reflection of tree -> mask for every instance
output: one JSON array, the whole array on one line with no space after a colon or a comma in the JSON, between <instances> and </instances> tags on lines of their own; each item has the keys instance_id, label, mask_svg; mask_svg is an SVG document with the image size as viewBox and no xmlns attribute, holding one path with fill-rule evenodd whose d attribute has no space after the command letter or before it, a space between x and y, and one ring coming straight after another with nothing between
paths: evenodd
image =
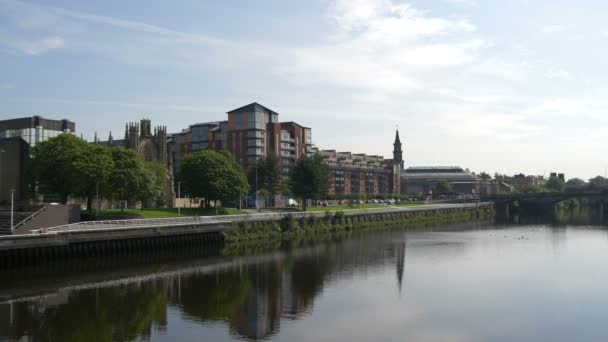
<instances>
[{"instance_id":1,"label":"reflection of tree","mask_svg":"<svg viewBox=\"0 0 608 342\"><path fill-rule=\"evenodd\" d=\"M219 274L201 275L190 276L186 281L182 281L180 291L181 295L180 302L184 313L203 321L227 321L232 319L246 300L250 286L250 282L248 277L242 277L234 273L217 273Z\"/></svg>"},{"instance_id":2,"label":"reflection of tree","mask_svg":"<svg viewBox=\"0 0 608 342\"><path fill-rule=\"evenodd\" d=\"M20 304L18 310L17 327L14 331L16 339L26 334L31 335L33 340L40 341L129 341L141 336L149 336L153 325L160 327L166 326L166 313L167 303L166 298L162 292L150 286L140 287L130 286L93 290L83 290L67 297L65 303L54 305L48 303Z\"/></svg>"},{"instance_id":3,"label":"reflection of tree","mask_svg":"<svg viewBox=\"0 0 608 342\"><path fill-rule=\"evenodd\" d=\"M294 261L290 272L291 278L292 303L287 303L292 311L291 314L302 313L306 308L311 306L315 297L322 291L325 279L331 270L331 262L327 255L317 257L306 257L298 258Z\"/></svg>"}]
</instances>

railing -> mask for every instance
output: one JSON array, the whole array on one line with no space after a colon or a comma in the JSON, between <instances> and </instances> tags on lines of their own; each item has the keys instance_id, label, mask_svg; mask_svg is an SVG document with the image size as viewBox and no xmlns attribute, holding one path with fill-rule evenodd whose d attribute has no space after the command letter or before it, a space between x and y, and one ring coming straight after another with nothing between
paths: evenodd
<instances>
[{"instance_id":1,"label":"railing","mask_svg":"<svg viewBox=\"0 0 608 342\"><path fill-rule=\"evenodd\" d=\"M92 221L76 223L42 229L32 230L32 234L54 234L62 232L72 232L92 230L130 229L160 227L174 227L192 225L206 225L247 221L252 221L275 220L281 219L290 214L296 219L304 217L317 216L317 217L326 215L324 211L317 211L313 212L278 212L237 215L207 216L182 217L172 218L146 219L111 220L101 221ZM464 208L477 206L473 203L464 203L462 204L455 204L435 205L430 208L426 205L411 207L388 206L381 208L346 208L343 210L346 216L355 215L361 212L368 212L378 213L408 211L414 211L434 209L441 209L454 207Z\"/></svg>"},{"instance_id":2,"label":"railing","mask_svg":"<svg viewBox=\"0 0 608 342\"><path fill-rule=\"evenodd\" d=\"M25 224L30 221L41 213L45 211L47 208L47 206L43 206L43 207L26 218L17 224L12 227L11 228L11 233L14 233L14 230L19 227Z\"/></svg>"}]
</instances>

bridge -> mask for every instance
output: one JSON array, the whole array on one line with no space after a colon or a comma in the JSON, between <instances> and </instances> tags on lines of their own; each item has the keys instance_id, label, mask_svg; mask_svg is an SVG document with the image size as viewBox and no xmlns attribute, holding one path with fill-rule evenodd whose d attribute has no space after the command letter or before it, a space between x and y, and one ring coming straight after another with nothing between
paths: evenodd
<instances>
[{"instance_id":1,"label":"bridge","mask_svg":"<svg viewBox=\"0 0 608 342\"><path fill-rule=\"evenodd\" d=\"M604 202L608 202L608 190L600 189L602 190L588 191L569 191L561 192L539 193L498 194L492 196L482 197L482 201L494 202L498 213L504 209L507 216L512 205L516 203L520 206L536 206L548 208L560 202L571 199L579 199L583 198L592 199L600 199L601 212L604 212Z\"/></svg>"}]
</instances>

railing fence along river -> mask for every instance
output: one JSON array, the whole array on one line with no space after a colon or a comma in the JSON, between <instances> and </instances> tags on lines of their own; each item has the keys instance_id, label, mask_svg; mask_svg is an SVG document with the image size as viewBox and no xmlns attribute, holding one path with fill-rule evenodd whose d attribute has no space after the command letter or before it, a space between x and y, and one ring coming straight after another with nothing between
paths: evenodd
<instances>
[{"instance_id":1,"label":"railing fence along river","mask_svg":"<svg viewBox=\"0 0 608 342\"><path fill-rule=\"evenodd\" d=\"M85 222L36 230L31 234L0 237L0 263L7 265L27 265L49 260L86 256L100 257L116 252L131 251L143 248L161 248L200 243L220 243L223 239L222 233L235 228L234 223L245 222L269 222L281 220L288 215L296 218L322 217L327 214L323 212L308 212L304 213L260 213L245 215L129 220ZM344 215L349 220L365 222L401 219L406 220L410 217L445 213L474 212L492 207L492 203L463 203L461 204L443 204L415 207L391 207L376 209L354 210L345 210Z\"/></svg>"}]
</instances>

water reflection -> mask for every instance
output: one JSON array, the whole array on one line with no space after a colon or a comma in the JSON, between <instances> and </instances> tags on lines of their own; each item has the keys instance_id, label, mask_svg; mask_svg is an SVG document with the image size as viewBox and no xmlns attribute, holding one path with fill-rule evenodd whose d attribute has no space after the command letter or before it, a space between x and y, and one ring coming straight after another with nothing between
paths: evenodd
<instances>
[{"instance_id":1,"label":"water reflection","mask_svg":"<svg viewBox=\"0 0 608 342\"><path fill-rule=\"evenodd\" d=\"M545 225L499 226L483 223L413 231L393 231L354 235L341 241L313 243L252 256L227 256L219 251L193 251L184 255L143 255L97 263L85 261L34 269L0 273L0 339L46 341L119 341L152 340L156 341L199 340L227 341L238 340L330 340L341 341L364 340L435 340L448 341L571 340L576 336L560 329L550 330L549 326L567 327L575 317L590 320L597 319L608 302L601 285L608 279L608 273L592 267L597 262L608 261L608 237L605 231L570 226L554 228ZM554 313L559 305L574 305L579 300L585 310L563 312L558 318ZM597 337L606 332L600 326L588 328L588 336ZM534 321L540 332L531 329L530 320ZM574 332L581 326L569 326Z\"/></svg>"},{"instance_id":2,"label":"water reflection","mask_svg":"<svg viewBox=\"0 0 608 342\"><path fill-rule=\"evenodd\" d=\"M144 269L131 270L136 276L115 282L84 284L72 287L68 286L40 297L28 297L23 301L14 298L0 305L0 335L16 340L26 336L38 341L115 341L126 341L149 338L154 333L161 335L167 326L168 307L177 307L184 320L207 324L224 322L233 335L251 340L258 340L270 337L279 331L282 319L295 321L311 312L315 299L334 278L352 277L355 272L362 272L380 265L394 265L397 277L395 282L400 289L403 280L406 242L388 243L385 236L362 235L339 243L327 243L279 252L264 257L216 258L215 263L201 268L180 269L163 276L149 278ZM4 276L5 281L2 289L5 294L11 290L7 285L24 284L14 278L29 278L30 273L19 272L17 276ZM48 291L67 282L56 278L55 283L46 283ZM44 289L44 285L34 284L37 290ZM82 275L84 281L91 277ZM164 268L156 264L157 269Z\"/></svg>"}]
</instances>

